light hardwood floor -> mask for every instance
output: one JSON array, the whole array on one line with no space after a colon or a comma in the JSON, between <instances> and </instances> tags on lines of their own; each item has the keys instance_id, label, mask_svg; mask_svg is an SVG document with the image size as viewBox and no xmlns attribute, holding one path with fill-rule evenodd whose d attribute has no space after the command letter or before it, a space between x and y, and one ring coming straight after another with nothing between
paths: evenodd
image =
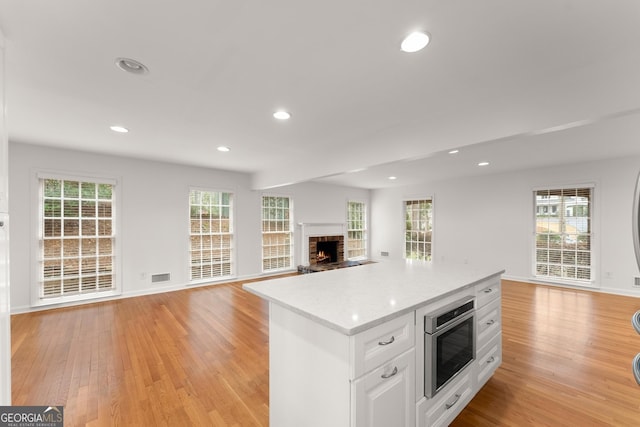
<instances>
[{"instance_id":1,"label":"light hardwood floor","mask_svg":"<svg viewBox=\"0 0 640 427\"><path fill-rule=\"evenodd\" d=\"M65 405L65 426L189 426L268 426L268 311L266 303L242 290L240 283L228 284L12 316L12 381L14 405ZM453 426L640 426L640 390L631 373L631 360L640 350L640 337L630 325L631 315L640 308L640 299L574 290L503 281L503 363L494 376L454 422Z\"/></svg>"}]
</instances>

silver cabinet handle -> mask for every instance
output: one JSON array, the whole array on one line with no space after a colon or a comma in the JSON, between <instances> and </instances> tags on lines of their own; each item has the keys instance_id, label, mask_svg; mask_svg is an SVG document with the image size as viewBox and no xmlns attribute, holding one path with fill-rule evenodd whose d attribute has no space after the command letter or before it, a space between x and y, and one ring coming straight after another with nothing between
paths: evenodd
<instances>
[{"instance_id":1,"label":"silver cabinet handle","mask_svg":"<svg viewBox=\"0 0 640 427\"><path fill-rule=\"evenodd\" d=\"M394 342L395 341L395 337L393 336L392 335L389 341L382 341L378 342L378 346L379 345L383 346L388 345Z\"/></svg>"},{"instance_id":2,"label":"silver cabinet handle","mask_svg":"<svg viewBox=\"0 0 640 427\"><path fill-rule=\"evenodd\" d=\"M638 310L632 317L632 324L637 333L639 333L640 335L640 310Z\"/></svg>"},{"instance_id":3,"label":"silver cabinet handle","mask_svg":"<svg viewBox=\"0 0 640 427\"><path fill-rule=\"evenodd\" d=\"M493 363L495 361L495 357L493 356L492 356L485 362L488 364Z\"/></svg>"},{"instance_id":4,"label":"silver cabinet handle","mask_svg":"<svg viewBox=\"0 0 640 427\"><path fill-rule=\"evenodd\" d=\"M392 377L396 375L398 373L398 369L396 365L391 373L387 374L383 374L380 376L384 379L387 379Z\"/></svg>"},{"instance_id":5,"label":"silver cabinet handle","mask_svg":"<svg viewBox=\"0 0 640 427\"><path fill-rule=\"evenodd\" d=\"M495 323L495 321L496 320L492 319L488 321L487 320L486 325L491 325Z\"/></svg>"},{"instance_id":6,"label":"silver cabinet handle","mask_svg":"<svg viewBox=\"0 0 640 427\"><path fill-rule=\"evenodd\" d=\"M1 221L0 219L0 228L3 227L4 227L4 221Z\"/></svg>"},{"instance_id":7,"label":"silver cabinet handle","mask_svg":"<svg viewBox=\"0 0 640 427\"><path fill-rule=\"evenodd\" d=\"M461 396L461 394L456 394L454 397L453 401L449 403L446 403L445 406L447 410L454 406L460 398Z\"/></svg>"},{"instance_id":8,"label":"silver cabinet handle","mask_svg":"<svg viewBox=\"0 0 640 427\"><path fill-rule=\"evenodd\" d=\"M494 290L491 288L487 288L482 292L486 293L490 293Z\"/></svg>"},{"instance_id":9,"label":"silver cabinet handle","mask_svg":"<svg viewBox=\"0 0 640 427\"><path fill-rule=\"evenodd\" d=\"M632 368L633 374L638 385L640 385L640 353L638 353L634 358L632 364Z\"/></svg>"}]
</instances>

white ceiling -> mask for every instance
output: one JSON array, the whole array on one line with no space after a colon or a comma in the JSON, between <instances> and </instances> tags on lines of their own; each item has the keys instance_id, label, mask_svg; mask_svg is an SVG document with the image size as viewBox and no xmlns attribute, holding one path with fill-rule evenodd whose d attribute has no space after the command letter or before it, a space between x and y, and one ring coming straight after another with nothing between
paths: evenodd
<instances>
[{"instance_id":1,"label":"white ceiling","mask_svg":"<svg viewBox=\"0 0 640 427\"><path fill-rule=\"evenodd\" d=\"M253 173L255 189L311 180L370 188L404 185L428 180L640 154L640 0L411 0L235 1L205 0L167 1L153 0L0 0L0 26L6 39L7 130L12 141L64 147ZM427 30L433 37L429 47L411 55L398 50L401 39L413 29ZM148 66L150 73L143 76L128 74L114 66L116 57L135 58ZM293 118L283 123L270 115L280 107L291 112ZM108 129L113 123L129 127L129 134L115 134ZM232 148L228 154L216 151L219 144ZM482 168L475 165L484 159L492 164ZM446 154L453 147L461 151L455 155Z\"/></svg>"}]
</instances>

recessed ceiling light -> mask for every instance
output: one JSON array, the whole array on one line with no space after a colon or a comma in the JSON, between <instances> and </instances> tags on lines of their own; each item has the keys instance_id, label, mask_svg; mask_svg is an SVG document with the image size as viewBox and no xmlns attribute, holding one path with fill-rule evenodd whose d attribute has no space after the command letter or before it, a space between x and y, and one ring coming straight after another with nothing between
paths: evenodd
<instances>
[{"instance_id":1,"label":"recessed ceiling light","mask_svg":"<svg viewBox=\"0 0 640 427\"><path fill-rule=\"evenodd\" d=\"M228 152L230 151L229 147L224 146L221 146L217 147L217 150L221 152Z\"/></svg>"},{"instance_id":2,"label":"recessed ceiling light","mask_svg":"<svg viewBox=\"0 0 640 427\"><path fill-rule=\"evenodd\" d=\"M273 113L273 117L279 120L286 120L290 118L291 116L291 114L289 112L280 110Z\"/></svg>"},{"instance_id":3,"label":"recessed ceiling light","mask_svg":"<svg viewBox=\"0 0 640 427\"><path fill-rule=\"evenodd\" d=\"M489 162L483 161L484 162L480 162L479 161L478 166L488 166L489 164Z\"/></svg>"},{"instance_id":4,"label":"recessed ceiling light","mask_svg":"<svg viewBox=\"0 0 640 427\"><path fill-rule=\"evenodd\" d=\"M428 33L416 31L410 34L402 41L401 46L401 50L405 52L411 53L416 52L426 47L430 40L430 37Z\"/></svg>"},{"instance_id":5,"label":"recessed ceiling light","mask_svg":"<svg viewBox=\"0 0 640 427\"><path fill-rule=\"evenodd\" d=\"M389 176L388 179L391 180L395 180L398 178L395 176Z\"/></svg>"},{"instance_id":6,"label":"recessed ceiling light","mask_svg":"<svg viewBox=\"0 0 640 427\"><path fill-rule=\"evenodd\" d=\"M459 150L455 149L448 152L450 154L455 154L459 153Z\"/></svg>"},{"instance_id":7,"label":"recessed ceiling light","mask_svg":"<svg viewBox=\"0 0 640 427\"><path fill-rule=\"evenodd\" d=\"M114 126L110 126L110 129L115 132L122 133L127 133L130 131L126 128L121 126L115 125Z\"/></svg>"},{"instance_id":8,"label":"recessed ceiling light","mask_svg":"<svg viewBox=\"0 0 640 427\"><path fill-rule=\"evenodd\" d=\"M116 58L116 66L122 70L130 73L142 75L140 74L147 74L149 71L147 67L143 64L136 60L128 58Z\"/></svg>"}]
</instances>

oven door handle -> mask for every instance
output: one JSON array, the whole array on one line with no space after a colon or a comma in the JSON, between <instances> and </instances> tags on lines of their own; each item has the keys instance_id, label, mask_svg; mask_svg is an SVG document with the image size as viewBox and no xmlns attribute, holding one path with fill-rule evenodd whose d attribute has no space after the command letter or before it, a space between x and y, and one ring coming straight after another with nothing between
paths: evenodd
<instances>
[{"instance_id":1,"label":"oven door handle","mask_svg":"<svg viewBox=\"0 0 640 427\"><path fill-rule=\"evenodd\" d=\"M445 328L438 330L432 334L429 334L433 337L439 336L440 335L459 325L461 323L471 318L475 315L475 310L472 310L457 318L445 327Z\"/></svg>"}]
</instances>

